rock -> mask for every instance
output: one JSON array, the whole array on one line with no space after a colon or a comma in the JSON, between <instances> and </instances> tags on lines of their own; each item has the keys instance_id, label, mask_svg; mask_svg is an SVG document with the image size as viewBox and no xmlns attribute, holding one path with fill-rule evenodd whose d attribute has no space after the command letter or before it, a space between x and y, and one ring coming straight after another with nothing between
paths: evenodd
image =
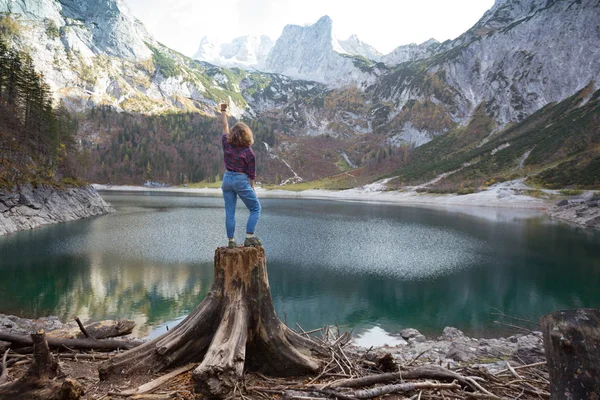
<instances>
[{"instance_id":1,"label":"rock","mask_svg":"<svg viewBox=\"0 0 600 400\"><path fill-rule=\"evenodd\" d=\"M535 332L532 334L519 337L517 341L517 350L515 356L515 358L527 364L539 362L546 360L544 352L543 341L541 332Z\"/></svg>"},{"instance_id":2,"label":"rock","mask_svg":"<svg viewBox=\"0 0 600 400\"><path fill-rule=\"evenodd\" d=\"M593 208L597 207L599 206L599 202L597 201L589 201L587 204L588 207Z\"/></svg>"},{"instance_id":3,"label":"rock","mask_svg":"<svg viewBox=\"0 0 600 400\"><path fill-rule=\"evenodd\" d=\"M456 339L463 338L465 337L464 333L456 328L452 327L445 327L442 333L441 339L444 340L452 341Z\"/></svg>"},{"instance_id":4,"label":"rock","mask_svg":"<svg viewBox=\"0 0 600 400\"><path fill-rule=\"evenodd\" d=\"M32 229L47 224L74 220L114 212L113 208L102 199L92 187L88 187L64 189L58 189L43 185L35 188L31 185L23 185L12 190L0 189L0 204L10 209L0 213L0 235L26 229Z\"/></svg>"},{"instance_id":5,"label":"rock","mask_svg":"<svg viewBox=\"0 0 600 400\"><path fill-rule=\"evenodd\" d=\"M446 354L447 358L457 361L469 361L477 357L477 348L470 345L468 339L464 341L461 340L452 342L448 351Z\"/></svg>"},{"instance_id":6,"label":"rock","mask_svg":"<svg viewBox=\"0 0 600 400\"><path fill-rule=\"evenodd\" d=\"M62 329L65 325L56 316L52 316L35 319L20 318L12 315L7 316L7 315L0 314L0 331L8 333L19 334L28 334L33 333L39 329L43 329L48 332L58 329Z\"/></svg>"},{"instance_id":7,"label":"rock","mask_svg":"<svg viewBox=\"0 0 600 400\"><path fill-rule=\"evenodd\" d=\"M591 227L596 227L596 228L600 227L600 215L596 216L596 217L588 219L585 223L586 226Z\"/></svg>"},{"instance_id":8,"label":"rock","mask_svg":"<svg viewBox=\"0 0 600 400\"><path fill-rule=\"evenodd\" d=\"M564 199L560 201L555 205L559 207L565 206L569 204L569 200L565 199Z\"/></svg>"},{"instance_id":9,"label":"rock","mask_svg":"<svg viewBox=\"0 0 600 400\"><path fill-rule=\"evenodd\" d=\"M427 340L425 336L421 334L418 330L412 328L408 328L401 331L400 334L403 338L410 342L412 341L419 342L424 342Z\"/></svg>"}]
</instances>

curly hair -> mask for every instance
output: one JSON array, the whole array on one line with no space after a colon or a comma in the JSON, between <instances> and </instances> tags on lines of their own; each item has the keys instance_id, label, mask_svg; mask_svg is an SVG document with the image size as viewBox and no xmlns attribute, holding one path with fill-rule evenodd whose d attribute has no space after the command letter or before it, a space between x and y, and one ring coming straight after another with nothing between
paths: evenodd
<instances>
[{"instance_id":1,"label":"curly hair","mask_svg":"<svg viewBox=\"0 0 600 400\"><path fill-rule=\"evenodd\" d=\"M249 147L254 143L253 134L250 128L245 124L241 122L237 122L230 130L230 132L227 137L227 141L231 144L236 147Z\"/></svg>"}]
</instances>

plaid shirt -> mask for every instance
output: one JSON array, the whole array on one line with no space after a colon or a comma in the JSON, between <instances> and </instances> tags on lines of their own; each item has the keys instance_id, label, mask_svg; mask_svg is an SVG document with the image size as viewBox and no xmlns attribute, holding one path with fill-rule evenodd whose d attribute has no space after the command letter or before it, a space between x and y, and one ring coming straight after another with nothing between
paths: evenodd
<instances>
[{"instance_id":1,"label":"plaid shirt","mask_svg":"<svg viewBox=\"0 0 600 400\"><path fill-rule=\"evenodd\" d=\"M255 155L253 151L250 147L236 147L227 142L227 134L222 134L222 145L224 153L224 160L227 171L246 173L250 180L255 180L256 176L255 167Z\"/></svg>"}]
</instances>

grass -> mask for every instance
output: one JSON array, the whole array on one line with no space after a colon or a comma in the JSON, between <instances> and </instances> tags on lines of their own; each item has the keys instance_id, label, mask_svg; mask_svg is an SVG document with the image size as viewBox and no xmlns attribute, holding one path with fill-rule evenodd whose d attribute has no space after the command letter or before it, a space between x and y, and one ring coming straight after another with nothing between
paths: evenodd
<instances>
[{"instance_id":1,"label":"grass","mask_svg":"<svg viewBox=\"0 0 600 400\"><path fill-rule=\"evenodd\" d=\"M562 189L564 190L560 190L560 193L567 196L573 196L580 195L584 192L582 190L566 189Z\"/></svg>"},{"instance_id":2,"label":"grass","mask_svg":"<svg viewBox=\"0 0 600 400\"><path fill-rule=\"evenodd\" d=\"M353 188L358 186L357 180L350 174L343 173L313 181L281 186L275 185L263 185L264 189L295 191L295 192L307 190L343 190Z\"/></svg>"},{"instance_id":3,"label":"grass","mask_svg":"<svg viewBox=\"0 0 600 400\"><path fill-rule=\"evenodd\" d=\"M187 188L200 189L207 188L216 189L221 188L222 182L221 180L213 182L203 181L195 183L191 183L187 185Z\"/></svg>"}]
</instances>

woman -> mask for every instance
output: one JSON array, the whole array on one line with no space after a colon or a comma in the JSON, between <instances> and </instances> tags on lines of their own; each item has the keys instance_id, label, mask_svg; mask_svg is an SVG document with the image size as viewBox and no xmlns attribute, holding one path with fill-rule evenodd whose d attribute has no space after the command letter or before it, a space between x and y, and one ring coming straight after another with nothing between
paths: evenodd
<instances>
[{"instance_id":1,"label":"woman","mask_svg":"<svg viewBox=\"0 0 600 400\"><path fill-rule=\"evenodd\" d=\"M221 111L223 128L222 143L226 171L223 178L222 189L225 204L226 218L226 228L228 239L228 248L236 248L235 233L235 216L237 196L242 200L250 212L246 228L246 238L243 246L262 246L261 242L254 234L261 210L261 206L255 192L254 185L256 176L255 167L255 156L250 146L254 143L252 131L246 124L238 122L229 130L226 112L228 104L221 104Z\"/></svg>"}]
</instances>

